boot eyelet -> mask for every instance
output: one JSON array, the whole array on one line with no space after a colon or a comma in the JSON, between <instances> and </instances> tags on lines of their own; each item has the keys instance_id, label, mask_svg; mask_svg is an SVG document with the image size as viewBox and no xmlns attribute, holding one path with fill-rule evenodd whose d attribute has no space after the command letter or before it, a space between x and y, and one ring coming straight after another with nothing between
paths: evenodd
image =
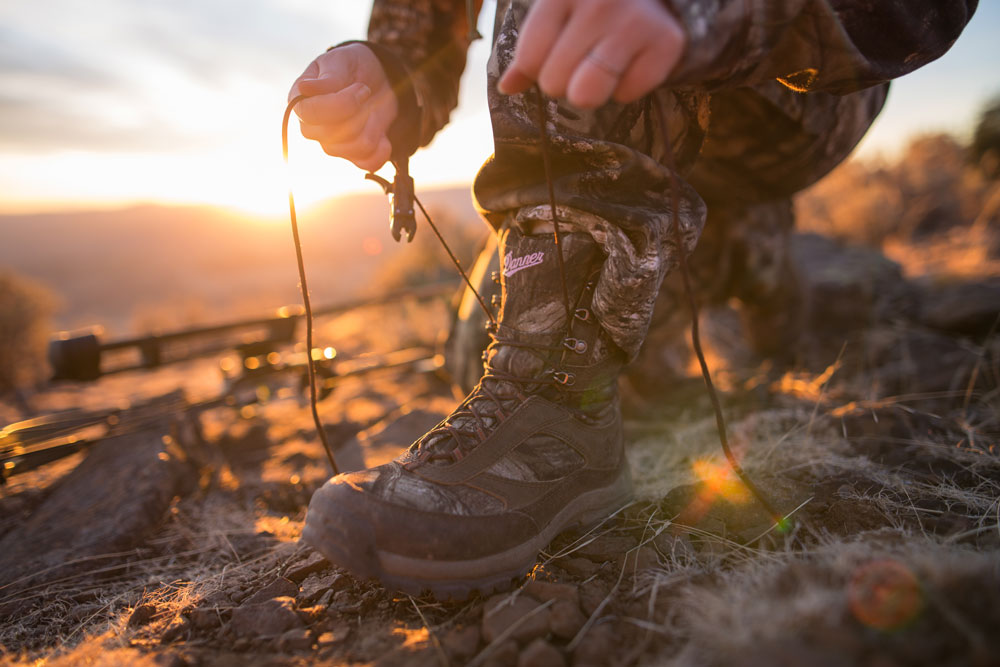
<instances>
[{"instance_id":1,"label":"boot eyelet","mask_svg":"<svg viewBox=\"0 0 1000 667\"><path fill-rule=\"evenodd\" d=\"M485 331L490 334L495 334L497 331L497 326L491 321L487 321L484 326Z\"/></svg>"},{"instance_id":2,"label":"boot eyelet","mask_svg":"<svg viewBox=\"0 0 1000 667\"><path fill-rule=\"evenodd\" d=\"M575 374L569 373L562 371L553 371L553 377L557 383L566 386L572 386L575 382Z\"/></svg>"},{"instance_id":3,"label":"boot eyelet","mask_svg":"<svg viewBox=\"0 0 1000 667\"><path fill-rule=\"evenodd\" d=\"M501 281L500 274L498 271L492 271L491 274L491 278L492 282L499 285Z\"/></svg>"},{"instance_id":4,"label":"boot eyelet","mask_svg":"<svg viewBox=\"0 0 1000 667\"><path fill-rule=\"evenodd\" d=\"M586 341L575 338L566 338L563 343L566 348L578 354L582 354L586 352L588 348Z\"/></svg>"},{"instance_id":5,"label":"boot eyelet","mask_svg":"<svg viewBox=\"0 0 1000 667\"><path fill-rule=\"evenodd\" d=\"M501 304L501 296L497 294L493 294L491 298L491 306L494 308L498 308Z\"/></svg>"},{"instance_id":6,"label":"boot eyelet","mask_svg":"<svg viewBox=\"0 0 1000 667\"><path fill-rule=\"evenodd\" d=\"M574 317L581 321L589 321L591 316L590 310L583 308L575 310Z\"/></svg>"}]
</instances>

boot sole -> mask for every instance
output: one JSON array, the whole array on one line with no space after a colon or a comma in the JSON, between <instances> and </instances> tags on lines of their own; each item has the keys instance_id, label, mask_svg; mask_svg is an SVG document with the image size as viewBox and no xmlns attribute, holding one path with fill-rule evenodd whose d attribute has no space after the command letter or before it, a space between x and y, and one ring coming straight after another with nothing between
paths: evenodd
<instances>
[{"instance_id":1,"label":"boot sole","mask_svg":"<svg viewBox=\"0 0 1000 667\"><path fill-rule=\"evenodd\" d=\"M579 526L589 526L599 522L632 500L632 487L629 472L626 465L611 485L583 493L568 504L532 539L495 554L468 560L431 560L407 556L378 549L370 526L365 518L335 503L326 484L314 494L309 506L302 538L331 561L360 577L378 579L387 588L418 596L428 591L438 600L463 600L477 592L484 595L509 588L513 580L521 578L533 568L539 552L564 530Z\"/></svg>"}]
</instances>

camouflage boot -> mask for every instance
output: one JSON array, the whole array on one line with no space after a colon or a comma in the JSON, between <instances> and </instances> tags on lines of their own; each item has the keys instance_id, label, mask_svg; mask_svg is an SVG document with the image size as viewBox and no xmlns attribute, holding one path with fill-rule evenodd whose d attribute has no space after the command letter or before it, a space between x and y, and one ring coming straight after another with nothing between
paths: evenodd
<instances>
[{"instance_id":1,"label":"camouflage boot","mask_svg":"<svg viewBox=\"0 0 1000 667\"><path fill-rule=\"evenodd\" d=\"M498 324L485 354L484 377L454 412L389 464L332 478L312 497L302 537L332 561L361 577L377 577L385 586L414 594L427 590L439 598L460 598L504 588L531 569L540 550L565 528L593 523L626 504L631 496L631 480L624 456L616 380L625 358L597 323L590 309L594 283L603 263L603 255L589 234L561 235L570 310L568 321L556 248L551 236L528 236L509 228L500 239L502 303Z\"/></svg>"}]
</instances>

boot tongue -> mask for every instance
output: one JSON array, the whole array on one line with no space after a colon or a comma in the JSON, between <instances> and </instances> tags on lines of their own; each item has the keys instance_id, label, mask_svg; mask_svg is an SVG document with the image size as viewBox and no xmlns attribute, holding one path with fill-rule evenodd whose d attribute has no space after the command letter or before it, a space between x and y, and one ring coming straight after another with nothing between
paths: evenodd
<instances>
[{"instance_id":1,"label":"boot tongue","mask_svg":"<svg viewBox=\"0 0 1000 667\"><path fill-rule=\"evenodd\" d=\"M547 346L561 346L566 333L566 308L563 295L563 278L560 274L558 252L552 234L527 236L516 229L507 229L500 239L503 295L500 317L499 342L491 349L489 359L492 367L519 377L540 377L552 364L541 357L557 359L559 353L503 345L504 340ZM588 233L562 233L560 237L571 312L582 288L601 256L599 247Z\"/></svg>"}]
</instances>

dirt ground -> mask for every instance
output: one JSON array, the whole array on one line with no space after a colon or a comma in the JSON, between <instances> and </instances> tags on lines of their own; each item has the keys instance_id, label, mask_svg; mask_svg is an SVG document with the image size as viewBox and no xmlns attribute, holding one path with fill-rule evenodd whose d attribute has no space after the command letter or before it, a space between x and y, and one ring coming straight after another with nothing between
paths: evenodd
<instances>
[{"instance_id":1,"label":"dirt ground","mask_svg":"<svg viewBox=\"0 0 1000 667\"><path fill-rule=\"evenodd\" d=\"M222 390L217 359L54 388L36 398L46 411L153 403L129 432L32 472L12 477L0 500L0 664L25 665L517 665L1000 665L1000 337L996 328L1000 290L986 275L947 284L893 271L888 287L864 261L862 271L807 281L827 310L853 303L863 326L812 328L809 362L784 370L754 358L741 341L739 319L729 306L704 313L705 330L733 441L742 465L791 523L779 531L724 464L707 395L693 372L679 372L671 389L651 397L625 383L628 455L636 481L636 501L587 532L561 534L540 556L532 574L493 597L444 602L398 594L344 573L298 541L309 498L329 474L303 394L295 381L272 379L250 384L255 402L200 410L185 408ZM342 381L319 406L342 469L357 469L387 461L457 404L452 388L435 374L397 370ZM406 304L358 311L321 323L316 338L346 359L435 342L450 324L447 304ZM902 312L896 290L909 290L905 303L920 303L919 312Z\"/></svg>"}]
</instances>

